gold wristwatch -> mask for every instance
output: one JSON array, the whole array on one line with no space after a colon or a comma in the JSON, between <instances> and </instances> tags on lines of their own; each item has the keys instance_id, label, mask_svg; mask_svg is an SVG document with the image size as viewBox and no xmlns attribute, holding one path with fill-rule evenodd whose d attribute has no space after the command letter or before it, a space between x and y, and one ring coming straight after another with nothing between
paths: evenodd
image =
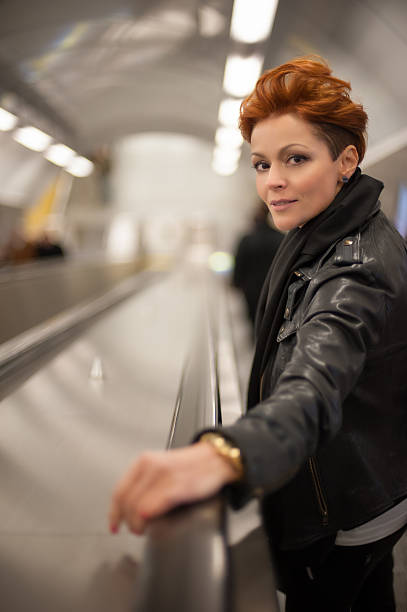
<instances>
[{"instance_id":1,"label":"gold wristwatch","mask_svg":"<svg viewBox=\"0 0 407 612\"><path fill-rule=\"evenodd\" d=\"M210 443L218 454L222 457L232 466L236 473L239 480L243 478L244 474L244 467L241 455L240 449L236 447L229 441L220 434L213 432L209 432L202 435L199 439L199 441L204 441Z\"/></svg>"}]
</instances>

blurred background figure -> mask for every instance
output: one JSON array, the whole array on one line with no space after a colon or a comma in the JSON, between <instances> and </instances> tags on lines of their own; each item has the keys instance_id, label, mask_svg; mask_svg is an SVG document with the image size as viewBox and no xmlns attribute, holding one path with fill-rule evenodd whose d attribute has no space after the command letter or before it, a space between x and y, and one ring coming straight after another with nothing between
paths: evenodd
<instances>
[{"instance_id":1,"label":"blurred background figure","mask_svg":"<svg viewBox=\"0 0 407 612\"><path fill-rule=\"evenodd\" d=\"M34 256L35 258L56 257L63 257L65 254L65 250L63 246L60 242L56 234L49 232L44 231L42 234L34 244L35 251Z\"/></svg>"},{"instance_id":2,"label":"blurred background figure","mask_svg":"<svg viewBox=\"0 0 407 612\"><path fill-rule=\"evenodd\" d=\"M30 237L25 234L20 229L15 229L11 234L9 239L0 251L0 264L10 265L27 263L41 258L58 257L65 257L66 250L56 233L51 231L44 231L36 237Z\"/></svg>"},{"instance_id":3,"label":"blurred background figure","mask_svg":"<svg viewBox=\"0 0 407 612\"><path fill-rule=\"evenodd\" d=\"M110 150L107 145L102 145L94 151L94 154L89 156L94 164L100 183L100 195L102 203L105 204L109 203L111 199L111 193L110 178L112 166Z\"/></svg>"},{"instance_id":4,"label":"blurred background figure","mask_svg":"<svg viewBox=\"0 0 407 612\"><path fill-rule=\"evenodd\" d=\"M237 245L233 278L233 285L242 291L247 307L247 311L253 330L258 301L264 281L273 259L283 238L283 234L273 227L271 218L265 204L259 200L253 216L253 225L250 231L242 236Z\"/></svg>"},{"instance_id":5,"label":"blurred background figure","mask_svg":"<svg viewBox=\"0 0 407 612\"><path fill-rule=\"evenodd\" d=\"M3 247L0 254L0 262L3 264L18 264L25 263L32 260L35 256L35 246L33 242L27 239L21 231L16 227L10 234L10 235Z\"/></svg>"}]
</instances>

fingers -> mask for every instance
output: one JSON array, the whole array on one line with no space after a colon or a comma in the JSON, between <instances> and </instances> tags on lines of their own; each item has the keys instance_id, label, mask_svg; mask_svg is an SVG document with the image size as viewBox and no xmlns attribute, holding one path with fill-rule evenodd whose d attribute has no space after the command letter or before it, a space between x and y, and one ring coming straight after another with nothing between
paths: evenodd
<instances>
[{"instance_id":1,"label":"fingers","mask_svg":"<svg viewBox=\"0 0 407 612\"><path fill-rule=\"evenodd\" d=\"M150 453L144 455L133 465L119 484L113 496L109 520L112 533L116 533L122 521L126 523L130 530L138 534L143 533L146 525L146 521L163 514L175 506L188 500L184 480L170 453Z\"/></svg>"},{"instance_id":2,"label":"fingers","mask_svg":"<svg viewBox=\"0 0 407 612\"><path fill-rule=\"evenodd\" d=\"M109 515L110 531L115 534L119 529L122 522L126 522L131 530L132 528L137 534L142 527L141 520L138 520L138 502L141 495L142 491L148 488L148 483L151 477L150 459L148 455L143 455L140 459L133 464L124 476L119 482L113 493Z\"/></svg>"},{"instance_id":3,"label":"fingers","mask_svg":"<svg viewBox=\"0 0 407 612\"><path fill-rule=\"evenodd\" d=\"M145 453L131 467L119 483L113 495L109 517L111 533L116 533L121 523L126 523L129 529L138 534L143 533L149 520L165 513L180 504L194 502L210 496L217 492L225 483L233 480L235 476L231 467L206 443L199 443L188 447L164 452Z\"/></svg>"}]
</instances>

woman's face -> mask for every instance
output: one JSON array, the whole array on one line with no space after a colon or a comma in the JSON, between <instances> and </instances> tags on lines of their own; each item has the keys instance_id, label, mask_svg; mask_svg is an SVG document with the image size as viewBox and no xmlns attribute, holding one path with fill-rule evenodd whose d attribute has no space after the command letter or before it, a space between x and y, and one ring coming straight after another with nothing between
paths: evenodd
<instances>
[{"instance_id":1,"label":"woman's face","mask_svg":"<svg viewBox=\"0 0 407 612\"><path fill-rule=\"evenodd\" d=\"M268 206L275 224L283 232L303 225L328 207L342 186L341 155L334 162L325 142L315 134L311 124L294 114L272 115L256 124L253 130L251 140L252 163L256 171L256 185L259 196Z\"/></svg>"}]
</instances>

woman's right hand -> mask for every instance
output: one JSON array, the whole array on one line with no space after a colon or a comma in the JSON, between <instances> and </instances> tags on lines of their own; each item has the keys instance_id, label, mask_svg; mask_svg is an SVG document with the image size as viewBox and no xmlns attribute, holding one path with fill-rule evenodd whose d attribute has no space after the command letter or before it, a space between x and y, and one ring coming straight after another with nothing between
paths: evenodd
<instances>
[{"instance_id":1,"label":"woman's right hand","mask_svg":"<svg viewBox=\"0 0 407 612\"><path fill-rule=\"evenodd\" d=\"M126 523L129 529L138 535L144 533L148 521L165 513L178 505L195 502L211 496L216 493L226 484L237 480L237 475L232 466L214 450L213 446L203 440L187 447L167 451L144 453L130 468L118 484L113 494L109 516L110 528L113 533L117 532L122 522Z\"/></svg>"}]
</instances>

